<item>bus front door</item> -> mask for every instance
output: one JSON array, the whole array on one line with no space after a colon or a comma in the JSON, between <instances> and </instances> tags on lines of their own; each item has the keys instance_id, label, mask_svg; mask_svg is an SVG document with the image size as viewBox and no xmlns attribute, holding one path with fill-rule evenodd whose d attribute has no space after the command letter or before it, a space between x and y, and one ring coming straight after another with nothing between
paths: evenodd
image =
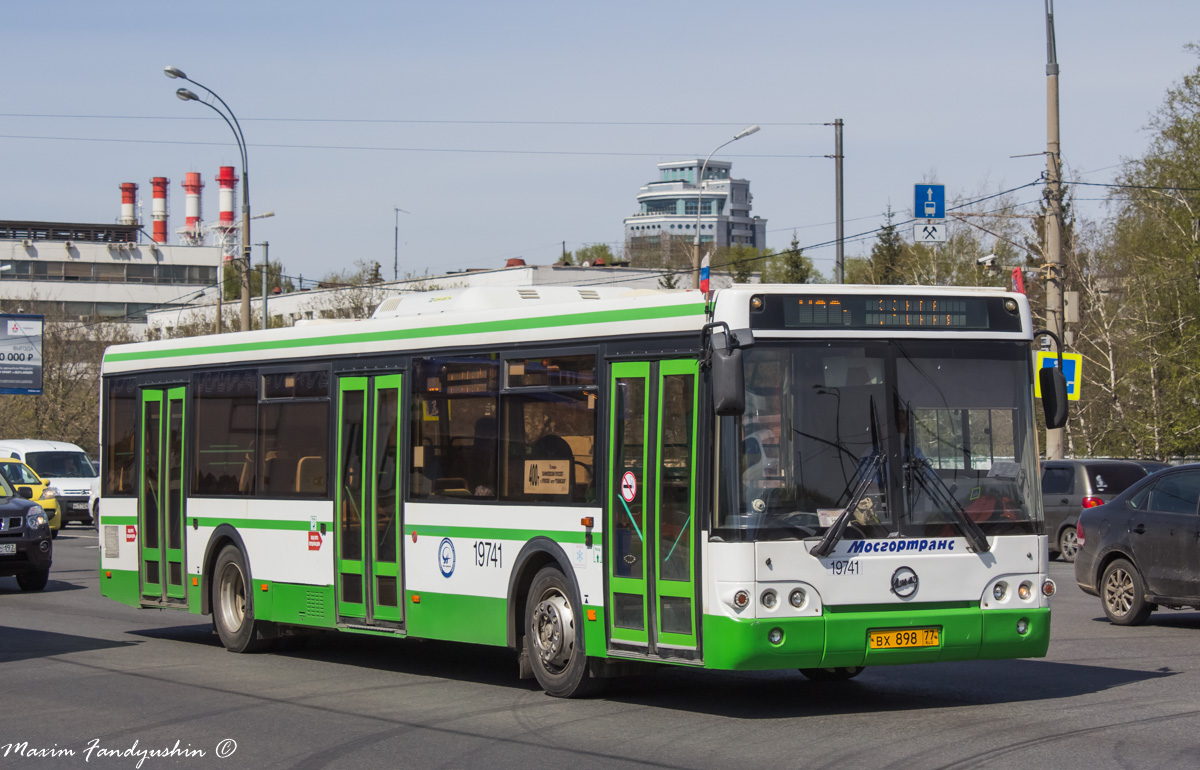
<instances>
[{"instance_id":1,"label":"bus front door","mask_svg":"<svg viewBox=\"0 0 1200 770\"><path fill-rule=\"evenodd\" d=\"M338 520L335 547L338 617L343 624L399 627L403 620L401 597L401 507L399 491L399 457L401 374L343 377L339 381L337 480L335 503Z\"/></svg>"},{"instance_id":2,"label":"bus front door","mask_svg":"<svg viewBox=\"0 0 1200 770\"><path fill-rule=\"evenodd\" d=\"M610 647L665 657L696 657L699 653L695 503L696 467L697 362L693 360L667 360L655 362L613 363L609 431L610 456L605 530L607 538L608 626Z\"/></svg>"},{"instance_id":3,"label":"bus front door","mask_svg":"<svg viewBox=\"0 0 1200 770\"><path fill-rule=\"evenodd\" d=\"M185 605L187 601L184 570L185 536L185 490L183 482L184 410L186 387L162 389L149 388L141 390L141 448L139 459L138 517L141 595L143 603L158 605Z\"/></svg>"}]
</instances>

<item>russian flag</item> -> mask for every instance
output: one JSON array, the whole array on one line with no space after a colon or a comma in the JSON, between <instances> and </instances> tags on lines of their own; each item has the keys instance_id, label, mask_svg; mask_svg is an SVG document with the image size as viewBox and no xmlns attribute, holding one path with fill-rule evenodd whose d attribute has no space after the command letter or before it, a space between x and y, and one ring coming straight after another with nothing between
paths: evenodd
<instances>
[{"instance_id":1,"label":"russian flag","mask_svg":"<svg viewBox=\"0 0 1200 770\"><path fill-rule=\"evenodd\" d=\"M700 280L699 287L702 292L709 292L709 286L710 260L710 255L706 254L701 262L700 269Z\"/></svg>"}]
</instances>

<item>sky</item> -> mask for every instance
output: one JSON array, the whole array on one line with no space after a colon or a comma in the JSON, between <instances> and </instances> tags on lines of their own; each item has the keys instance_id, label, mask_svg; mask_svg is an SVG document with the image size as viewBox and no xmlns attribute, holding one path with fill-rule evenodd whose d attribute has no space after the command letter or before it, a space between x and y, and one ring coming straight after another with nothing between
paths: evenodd
<instances>
[{"instance_id":1,"label":"sky","mask_svg":"<svg viewBox=\"0 0 1200 770\"><path fill-rule=\"evenodd\" d=\"M914 184L937 180L954 200L1035 183L1045 166L1046 128L1046 41L1044 0L807 1L507 2L231 2L175 3L48 0L8 4L0 60L0 219L98 223L117 221L122 181L138 183L143 225L149 231L151 176L170 178L170 232L184 224L183 174L202 172L204 220L217 220L217 167L240 164L232 131L207 106L175 99L174 89L189 84L163 76L169 64L220 95L238 117L248 146L252 214L276 213L253 224L252 235L291 276L314 279L373 260L400 276L502 266L508 257L542 265L592 242L621 246L624 218L636 211L639 187L656 178L657 162L702 157L753 122L763 128L714 156L733 163L733 176L750 180L755 214L767 219L768 247L785 249L794 233L824 275L832 275L835 208L832 120L843 119L846 237L878 228L889 204L901 217L911 210ZM1122 160L1141 155L1150 139L1145 127L1169 88L1200 63L1184 46L1200 38L1200 4L1193 0L1058 0L1054 7L1061 94L1061 140L1068 181L1110 182ZM1104 188L1080 188L1077 213L1101 217ZM868 237L845 245L847 257L869 251ZM1041 188L1016 192L1018 202L1034 205Z\"/></svg>"}]
</instances>

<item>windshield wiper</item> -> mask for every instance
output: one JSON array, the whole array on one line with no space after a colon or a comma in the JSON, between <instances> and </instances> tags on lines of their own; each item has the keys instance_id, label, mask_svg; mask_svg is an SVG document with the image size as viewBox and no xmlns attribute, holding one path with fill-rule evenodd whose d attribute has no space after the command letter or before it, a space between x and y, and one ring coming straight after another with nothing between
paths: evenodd
<instances>
[{"instance_id":1,"label":"windshield wiper","mask_svg":"<svg viewBox=\"0 0 1200 770\"><path fill-rule=\"evenodd\" d=\"M939 476L935 473L929 460L924 458L911 457L905 464L905 471L937 505L949 509L954 515L960 530L976 552L985 552L991 549L985 534L978 524L970 517Z\"/></svg>"},{"instance_id":2,"label":"windshield wiper","mask_svg":"<svg viewBox=\"0 0 1200 770\"><path fill-rule=\"evenodd\" d=\"M829 528L820 542L809 552L813 555L820 557L828 556L841 538L852 514L865 495L882 463L882 455L876 452L860 465L856 476L858 483L847 505Z\"/></svg>"}]
</instances>

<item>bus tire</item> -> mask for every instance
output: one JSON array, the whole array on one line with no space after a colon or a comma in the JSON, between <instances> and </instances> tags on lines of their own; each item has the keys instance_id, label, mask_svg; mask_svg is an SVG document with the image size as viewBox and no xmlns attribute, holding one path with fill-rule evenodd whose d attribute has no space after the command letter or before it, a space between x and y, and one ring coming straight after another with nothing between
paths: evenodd
<instances>
[{"instance_id":1,"label":"bus tire","mask_svg":"<svg viewBox=\"0 0 1200 770\"><path fill-rule=\"evenodd\" d=\"M811 681L818 682L824 682L847 681L859 675L866 668L862 666L854 666L852 667L817 668L799 669L801 674Z\"/></svg>"},{"instance_id":2,"label":"bus tire","mask_svg":"<svg viewBox=\"0 0 1200 770\"><path fill-rule=\"evenodd\" d=\"M243 555L236 546L228 545L221 550L215 565L212 582L213 592L212 602L214 624L223 646L231 652L242 653L256 652L268 648L275 639L274 624L255 620L250 596L248 573Z\"/></svg>"},{"instance_id":3,"label":"bus tire","mask_svg":"<svg viewBox=\"0 0 1200 770\"><path fill-rule=\"evenodd\" d=\"M572 598L572 590L563 574L555 567L544 567L535 576L531 585L525 612L525 631L530 664L536 679L545 692L552 696L566 698L581 697L592 691L595 681L591 675L585 652L582 628Z\"/></svg>"}]
</instances>

